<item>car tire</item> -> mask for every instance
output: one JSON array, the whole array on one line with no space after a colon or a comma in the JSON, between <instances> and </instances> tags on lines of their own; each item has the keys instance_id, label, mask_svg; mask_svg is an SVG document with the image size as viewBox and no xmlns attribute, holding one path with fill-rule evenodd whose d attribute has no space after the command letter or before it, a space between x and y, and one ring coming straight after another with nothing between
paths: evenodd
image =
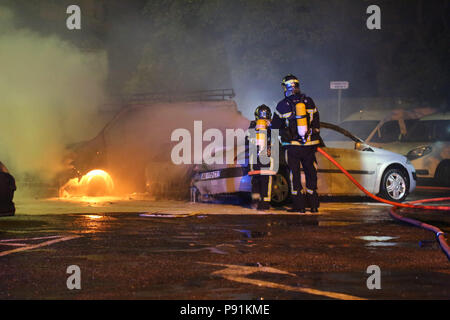
<instances>
[{"instance_id":1,"label":"car tire","mask_svg":"<svg viewBox=\"0 0 450 320\"><path fill-rule=\"evenodd\" d=\"M439 165L436 170L435 176L435 180L438 185L445 186L450 186L450 161L444 161L439 164Z\"/></svg>"},{"instance_id":2,"label":"car tire","mask_svg":"<svg viewBox=\"0 0 450 320\"><path fill-rule=\"evenodd\" d=\"M271 205L276 207L281 206L287 203L290 198L289 177L286 172L279 172L273 176L271 196Z\"/></svg>"},{"instance_id":3,"label":"car tire","mask_svg":"<svg viewBox=\"0 0 450 320\"><path fill-rule=\"evenodd\" d=\"M396 202L403 202L408 195L409 191L409 180L406 173L402 170L398 168L390 168L384 172L381 180L380 191L380 196L385 199Z\"/></svg>"}]
</instances>

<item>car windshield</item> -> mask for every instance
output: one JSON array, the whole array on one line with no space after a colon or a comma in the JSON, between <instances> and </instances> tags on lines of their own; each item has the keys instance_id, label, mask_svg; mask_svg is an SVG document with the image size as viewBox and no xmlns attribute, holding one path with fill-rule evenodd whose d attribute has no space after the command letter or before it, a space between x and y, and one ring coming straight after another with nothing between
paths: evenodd
<instances>
[{"instance_id":1,"label":"car windshield","mask_svg":"<svg viewBox=\"0 0 450 320\"><path fill-rule=\"evenodd\" d=\"M364 140L366 140L370 134L380 121L378 120L356 120L352 121L345 121L339 125L341 127L347 130L356 136ZM338 141L340 140L336 140L334 141Z\"/></svg>"},{"instance_id":2,"label":"car windshield","mask_svg":"<svg viewBox=\"0 0 450 320\"><path fill-rule=\"evenodd\" d=\"M392 120L384 123L375 133L371 138L370 142L381 143L388 143L395 142L403 140L403 134L398 120ZM402 120L406 134L411 129L418 120Z\"/></svg>"},{"instance_id":3,"label":"car windshield","mask_svg":"<svg viewBox=\"0 0 450 320\"><path fill-rule=\"evenodd\" d=\"M423 142L446 141L450 141L450 120L422 120L424 121L419 121L409 130L407 135L401 140L404 142Z\"/></svg>"}]
</instances>

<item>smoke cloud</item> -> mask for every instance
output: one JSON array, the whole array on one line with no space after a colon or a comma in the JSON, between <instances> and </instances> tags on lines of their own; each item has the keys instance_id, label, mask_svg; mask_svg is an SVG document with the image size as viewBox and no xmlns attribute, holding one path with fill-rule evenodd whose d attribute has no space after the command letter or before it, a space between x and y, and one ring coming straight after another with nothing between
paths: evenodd
<instances>
[{"instance_id":1,"label":"smoke cloud","mask_svg":"<svg viewBox=\"0 0 450 320\"><path fill-rule=\"evenodd\" d=\"M89 138L95 135L103 125L97 113L97 108L104 100L104 85L107 75L107 61L105 52L83 52L70 43L55 36L44 36L32 30L16 27L14 23L14 15L12 11L0 6L0 159L18 180L20 192L20 180L27 176L38 177L45 180L50 179L62 168L62 161L67 144Z\"/></svg>"},{"instance_id":2,"label":"smoke cloud","mask_svg":"<svg viewBox=\"0 0 450 320\"><path fill-rule=\"evenodd\" d=\"M147 191L152 195L157 195L173 197L188 193L190 177L189 175L190 165L175 165L172 161L171 156L172 148L180 142L171 140L171 135L174 130L181 128L186 129L192 134L191 145L193 151L194 128L194 121L202 121L203 132L213 127L219 129L225 138L226 129L247 129L249 122L238 110L235 101L212 101L192 102L152 103L128 107L124 109L115 116L95 138L84 144L80 144L75 153L73 161L75 168L83 174L93 169L103 169L110 173L114 181L116 193L123 195L138 191ZM203 149L210 143L203 141Z\"/></svg>"}]
</instances>

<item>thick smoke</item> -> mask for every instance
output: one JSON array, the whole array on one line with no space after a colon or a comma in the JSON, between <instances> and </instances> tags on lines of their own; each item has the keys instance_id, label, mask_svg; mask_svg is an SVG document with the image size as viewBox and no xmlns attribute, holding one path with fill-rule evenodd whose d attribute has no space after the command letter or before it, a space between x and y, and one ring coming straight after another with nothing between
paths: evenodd
<instances>
[{"instance_id":1,"label":"thick smoke","mask_svg":"<svg viewBox=\"0 0 450 320\"><path fill-rule=\"evenodd\" d=\"M66 144L93 137L102 126L97 113L97 106L104 101L103 85L107 75L106 68L106 54L102 52L84 52L67 42L55 36L44 36L32 30L17 28L14 24L14 14L8 9L0 6L0 159L9 169L18 181L20 192L20 180L30 176L49 182L62 167L62 161Z\"/></svg>"},{"instance_id":2,"label":"thick smoke","mask_svg":"<svg viewBox=\"0 0 450 320\"><path fill-rule=\"evenodd\" d=\"M207 129L214 128L220 129L225 138L226 129L246 129L250 123L238 110L234 101L205 101L199 102L154 103L132 106L124 109L115 116L95 138L86 143L79 145L74 155L74 162L75 168L84 174L93 169L105 169L113 177L117 193L122 195L138 191L148 191L152 196L163 192L163 196L172 196L188 191L190 165L174 165L171 158L172 148L180 142L171 140L172 131L180 128L187 129L191 135L191 145L193 153L194 129L194 121L202 121L203 134ZM203 142L204 149L211 142ZM193 156L189 159L193 162Z\"/></svg>"}]
</instances>

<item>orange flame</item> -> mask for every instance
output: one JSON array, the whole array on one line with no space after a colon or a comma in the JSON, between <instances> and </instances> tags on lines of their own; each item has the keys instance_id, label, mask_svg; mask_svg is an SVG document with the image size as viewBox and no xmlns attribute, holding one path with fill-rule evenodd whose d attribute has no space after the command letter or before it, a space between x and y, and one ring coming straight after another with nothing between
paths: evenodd
<instances>
[{"instance_id":1,"label":"orange flame","mask_svg":"<svg viewBox=\"0 0 450 320\"><path fill-rule=\"evenodd\" d=\"M83 196L94 197L98 197L107 196L112 194L114 190L114 185L113 180L109 174L103 170L97 169L89 172L85 175L80 178L74 178L69 180L65 185L60 188L59 193L60 198L83 197Z\"/></svg>"}]
</instances>

